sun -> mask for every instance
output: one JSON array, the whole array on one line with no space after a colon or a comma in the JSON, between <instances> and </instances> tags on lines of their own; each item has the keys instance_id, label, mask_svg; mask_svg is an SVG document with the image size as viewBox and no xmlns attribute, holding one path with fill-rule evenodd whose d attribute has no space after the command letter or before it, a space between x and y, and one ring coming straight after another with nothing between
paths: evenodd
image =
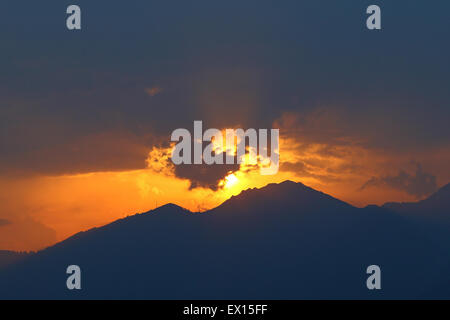
<instances>
[{"instance_id":1,"label":"sun","mask_svg":"<svg viewBox=\"0 0 450 320\"><path fill-rule=\"evenodd\" d=\"M230 174L226 176L224 180L225 180L224 185L225 188L230 188L234 185L239 181L237 177L232 173L230 173Z\"/></svg>"}]
</instances>

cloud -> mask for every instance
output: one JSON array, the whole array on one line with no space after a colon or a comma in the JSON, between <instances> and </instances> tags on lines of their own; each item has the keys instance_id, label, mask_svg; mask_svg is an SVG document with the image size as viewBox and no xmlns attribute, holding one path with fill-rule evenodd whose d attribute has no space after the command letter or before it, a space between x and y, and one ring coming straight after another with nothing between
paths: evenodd
<instances>
[{"instance_id":1,"label":"cloud","mask_svg":"<svg viewBox=\"0 0 450 320\"><path fill-rule=\"evenodd\" d=\"M4 219L0 219L0 227L5 226L10 224L12 223L8 220Z\"/></svg>"},{"instance_id":2,"label":"cloud","mask_svg":"<svg viewBox=\"0 0 450 320\"><path fill-rule=\"evenodd\" d=\"M233 172L239 170L240 164L226 165L227 164L219 165L205 165L207 164L193 165L195 164L187 165L182 164L175 166L175 172L176 177L183 179L187 179L190 181L190 185L189 189L199 188L200 187L204 188L208 188L214 191L219 190L219 181L226 177L230 171Z\"/></svg>"},{"instance_id":3,"label":"cloud","mask_svg":"<svg viewBox=\"0 0 450 320\"><path fill-rule=\"evenodd\" d=\"M436 177L430 173L424 172L421 165L417 162L415 174L411 174L403 170L400 170L397 175L390 175L379 177L373 177L363 184L359 190L363 190L370 187L383 187L385 186L404 191L409 194L418 198L429 195L437 190Z\"/></svg>"},{"instance_id":4,"label":"cloud","mask_svg":"<svg viewBox=\"0 0 450 320\"><path fill-rule=\"evenodd\" d=\"M49 175L72 174L105 171L118 171L145 168L145 159L149 148L158 138L148 133L135 134L131 132L126 132L119 129L108 131L89 133L80 133L79 137L69 137L47 128L48 132L47 146L43 140L38 142L31 140L21 143L21 148L20 154L12 151L9 147L5 146L4 155L0 161L0 175L25 175L42 174ZM14 149L13 142L19 144L20 142L13 139L8 143ZM29 127L29 134L33 135L37 129Z\"/></svg>"},{"instance_id":5,"label":"cloud","mask_svg":"<svg viewBox=\"0 0 450 320\"><path fill-rule=\"evenodd\" d=\"M385 36L376 43L370 37L362 39L359 30L351 26L357 6L346 9L347 20L340 14L325 18L319 4L296 1L280 6L275 16L269 4L260 4L257 15L250 4L242 4L239 11L215 1L208 10L197 10L193 5L182 8L193 17L188 21L175 19L168 4L159 4L158 29L152 28L153 20L140 19L148 10L140 8L135 10L131 23L121 24L118 31L138 35L124 39L131 50L118 50L112 58L98 60L99 56L107 56L116 43L115 37L99 39L92 34L79 39L70 39L68 45L55 45L69 40L50 28L41 39L43 51L36 52L32 42L26 43L21 55L15 55L15 63L9 63L12 52L1 51L0 126L0 171L8 172L67 173L141 168L146 155L140 152L142 146L152 147L143 137L150 129L167 140L172 129L190 126L194 119L209 120L208 127L243 127L264 128L284 112L305 113L316 107L335 105L335 110L324 110L320 115L322 119L305 128L305 133L322 140L343 135L365 140L384 149L402 150L408 147L415 150L431 145L447 146L449 141L448 77L445 72L450 62L447 58L450 44L440 41L440 51L426 49L435 46L432 38L419 41L402 41L402 47L417 68L405 68L403 54L392 54L379 61L380 53L398 43L394 33ZM322 25L323 41L317 42L313 33L304 33L300 39L294 30L305 30ZM98 49L80 56L75 48L89 43ZM233 26L224 28L223 10L235 18ZM429 34L439 33L438 23L423 24ZM115 130L109 137L110 142L96 140L96 135ZM128 139L126 132L133 134L129 143L114 145L119 138ZM12 14L2 22L13 28L15 23ZM402 15L404 20L396 21L397 29L412 16ZM328 4L341 13L342 5L337 2ZM120 17L122 8L116 6L109 9ZM207 21L208 28L198 28L198 21ZM7 9L19 13L20 6L16 4ZM149 27L137 28L134 21L139 21ZM92 1L89 5L95 11L100 5ZM291 24L277 23L276 19L287 19ZM418 15L422 7L408 8ZM190 34L189 45L180 36ZM151 44L138 39L151 36ZM25 36L24 30L16 30L18 37ZM337 23L348 29L328 27ZM403 6L391 4L397 10L403 10ZM37 19L34 23L43 23L49 19ZM211 37L219 37L220 41L210 42ZM432 13L443 16L446 10ZM151 3L142 6L151 10ZM137 145L131 151L128 144ZM71 77L61 81L69 73Z\"/></svg>"},{"instance_id":6,"label":"cloud","mask_svg":"<svg viewBox=\"0 0 450 320\"><path fill-rule=\"evenodd\" d=\"M219 189L219 183L230 171L233 172L240 169L240 164L234 164L229 165L225 164L215 164L211 165L201 164L186 164L174 165L171 158L172 147L165 148L163 147L154 147L151 152L150 152L146 161L149 168L158 173L163 173L167 175L172 175L177 178L189 180L190 184L189 189L191 190L197 188L208 188L214 191Z\"/></svg>"}]
</instances>

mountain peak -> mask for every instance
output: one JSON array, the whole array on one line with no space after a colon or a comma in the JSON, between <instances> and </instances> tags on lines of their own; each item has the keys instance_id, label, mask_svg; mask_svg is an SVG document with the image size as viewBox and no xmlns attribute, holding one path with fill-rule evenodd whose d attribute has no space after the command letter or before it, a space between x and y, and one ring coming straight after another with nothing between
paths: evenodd
<instances>
[{"instance_id":1,"label":"mountain peak","mask_svg":"<svg viewBox=\"0 0 450 320\"><path fill-rule=\"evenodd\" d=\"M285 206L292 208L316 208L318 209L333 206L341 206L352 207L352 206L329 195L309 187L300 182L296 182L289 180L287 180L280 183L271 183L261 188L254 188L246 189L236 196L230 198L217 208L224 207L267 207L265 206L277 208Z\"/></svg>"},{"instance_id":2,"label":"mountain peak","mask_svg":"<svg viewBox=\"0 0 450 320\"><path fill-rule=\"evenodd\" d=\"M192 212L180 206L173 203L167 203L163 205L156 208L140 214L136 214L135 216L160 216L158 217L165 216L177 216L181 215L192 214Z\"/></svg>"},{"instance_id":3,"label":"mountain peak","mask_svg":"<svg viewBox=\"0 0 450 320\"><path fill-rule=\"evenodd\" d=\"M168 212L185 213L190 213L190 211L189 210L182 207L173 203L167 203L165 204L150 210L142 213L138 213L137 215L157 214L163 214Z\"/></svg>"},{"instance_id":4,"label":"mountain peak","mask_svg":"<svg viewBox=\"0 0 450 320\"><path fill-rule=\"evenodd\" d=\"M445 205L447 209L449 209L450 203L450 183L448 183L437 191L427 198L419 202L432 204L434 206L438 206Z\"/></svg>"},{"instance_id":5,"label":"mountain peak","mask_svg":"<svg viewBox=\"0 0 450 320\"><path fill-rule=\"evenodd\" d=\"M167 210L174 211L172 210L179 211L188 211L188 210L184 208L173 203L167 203L153 210L163 211Z\"/></svg>"},{"instance_id":6,"label":"mountain peak","mask_svg":"<svg viewBox=\"0 0 450 320\"><path fill-rule=\"evenodd\" d=\"M436 193L450 193L450 183L447 183L447 184L440 188Z\"/></svg>"}]
</instances>

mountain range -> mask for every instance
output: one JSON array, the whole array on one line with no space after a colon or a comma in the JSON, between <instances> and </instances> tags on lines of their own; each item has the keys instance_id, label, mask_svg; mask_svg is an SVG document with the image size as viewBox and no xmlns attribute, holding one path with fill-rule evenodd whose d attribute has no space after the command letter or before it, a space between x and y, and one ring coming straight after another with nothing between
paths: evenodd
<instances>
[{"instance_id":1,"label":"mountain range","mask_svg":"<svg viewBox=\"0 0 450 320\"><path fill-rule=\"evenodd\" d=\"M270 184L260 189L248 189L229 199L214 209L201 213L194 213L173 204L168 204L151 211L127 217L104 226L79 233L53 246L2 267L0 271L0 299L262 299L401 299L450 298L450 291L446 286L450 279L447 274L450 264L450 204L450 183L425 200L414 203L389 203L382 206L356 207L299 183L287 181L279 184ZM82 290L68 290L66 286L66 267L77 264L81 268ZM381 290L368 290L366 284L366 268L371 265L379 265L381 270Z\"/></svg>"},{"instance_id":2,"label":"mountain range","mask_svg":"<svg viewBox=\"0 0 450 320\"><path fill-rule=\"evenodd\" d=\"M23 259L32 253L22 252L18 252L6 250L0 250L0 268L7 266L7 265L15 263Z\"/></svg>"}]
</instances>

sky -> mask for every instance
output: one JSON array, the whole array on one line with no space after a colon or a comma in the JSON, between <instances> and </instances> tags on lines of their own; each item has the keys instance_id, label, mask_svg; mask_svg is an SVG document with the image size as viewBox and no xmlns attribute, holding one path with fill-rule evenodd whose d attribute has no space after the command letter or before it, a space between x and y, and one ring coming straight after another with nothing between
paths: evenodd
<instances>
[{"instance_id":1,"label":"sky","mask_svg":"<svg viewBox=\"0 0 450 320\"><path fill-rule=\"evenodd\" d=\"M391 201L416 201L424 198L450 181L450 104L449 2L405 1L163 1L17 1L2 1L0 8L0 249L19 250L37 250L78 232L171 202L195 211L203 211L214 207L242 190L288 179L298 181L359 207ZM255 168L196 165L175 167L170 163L170 135L176 128L186 128L192 132L194 120L202 120L204 128L280 128L280 167L277 175L261 176ZM79 4L82 14L82 31L69 31L66 27L66 7L71 4ZM373 3L381 7L382 30L366 29L366 8Z\"/></svg>"}]
</instances>

